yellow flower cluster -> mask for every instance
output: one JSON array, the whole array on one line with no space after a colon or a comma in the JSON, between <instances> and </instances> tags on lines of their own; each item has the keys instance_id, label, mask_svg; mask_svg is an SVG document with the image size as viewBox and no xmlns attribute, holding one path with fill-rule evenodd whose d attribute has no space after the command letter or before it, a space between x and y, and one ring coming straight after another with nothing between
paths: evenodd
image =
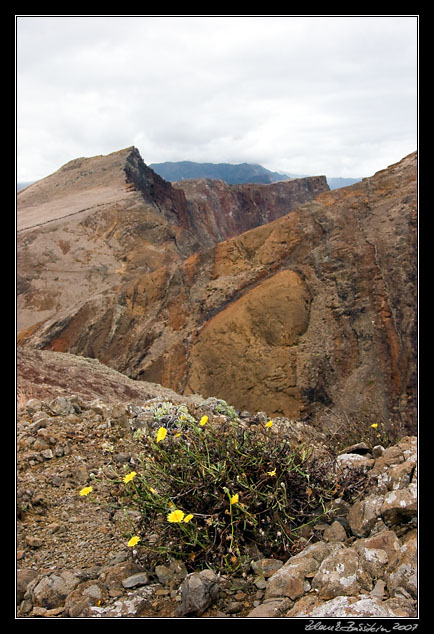
<instances>
[{"instance_id":1,"label":"yellow flower cluster","mask_svg":"<svg viewBox=\"0 0 434 634\"><path fill-rule=\"evenodd\" d=\"M188 523L193 518L193 514L191 514L185 515L183 511L178 509L171 512L167 515L167 518L168 522L173 523L182 523L180 522Z\"/></svg>"},{"instance_id":2,"label":"yellow flower cluster","mask_svg":"<svg viewBox=\"0 0 434 634\"><path fill-rule=\"evenodd\" d=\"M134 479L134 477L138 474L134 471L133 471L124 476L123 482L126 483L127 483Z\"/></svg>"},{"instance_id":3,"label":"yellow flower cluster","mask_svg":"<svg viewBox=\"0 0 434 634\"><path fill-rule=\"evenodd\" d=\"M158 429L156 441L158 443L166 438L167 434L167 430L165 427L161 427Z\"/></svg>"}]
</instances>

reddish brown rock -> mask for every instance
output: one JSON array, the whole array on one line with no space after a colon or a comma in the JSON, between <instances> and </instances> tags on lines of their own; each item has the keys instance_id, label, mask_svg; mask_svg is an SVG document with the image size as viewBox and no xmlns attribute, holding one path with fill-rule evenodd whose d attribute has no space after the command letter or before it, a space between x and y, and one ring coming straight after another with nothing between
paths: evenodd
<instances>
[{"instance_id":1,"label":"reddish brown rock","mask_svg":"<svg viewBox=\"0 0 434 634\"><path fill-rule=\"evenodd\" d=\"M416 428L417 157L416 153L353 186L323 193L280 218L168 266L134 275L115 288L64 309L20 337L22 345L95 357L134 378L161 383L181 393L199 392L205 396L221 397L240 409L267 411L270 416L315 417L320 425L327 421L330 410L345 412L367 426L374 421L397 421L413 434Z\"/></svg>"},{"instance_id":2,"label":"reddish brown rock","mask_svg":"<svg viewBox=\"0 0 434 634\"><path fill-rule=\"evenodd\" d=\"M35 327L60 311L84 302L101 293L119 292L122 284L135 283L138 277L171 263L178 263L197 251L288 213L294 207L329 189L324 176L297 179L268 186L258 185L231 186L219 181L193 181L188 183L185 190L171 185L145 165L137 149L130 147L108 155L72 160L54 173L19 192L17 197L18 259L18 329L30 334ZM66 338L58 345L58 350L67 350L71 342Z\"/></svg>"}]
</instances>

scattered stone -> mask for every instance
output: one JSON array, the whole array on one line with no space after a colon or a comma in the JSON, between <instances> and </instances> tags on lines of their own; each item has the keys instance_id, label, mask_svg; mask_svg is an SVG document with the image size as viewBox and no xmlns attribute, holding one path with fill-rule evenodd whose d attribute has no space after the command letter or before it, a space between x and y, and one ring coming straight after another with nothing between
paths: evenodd
<instances>
[{"instance_id":1,"label":"scattered stone","mask_svg":"<svg viewBox=\"0 0 434 634\"><path fill-rule=\"evenodd\" d=\"M65 601L65 613L72 618L77 618L87 616L89 607L92 606L97 606L107 600L108 596L106 587L100 582L89 580L81 583L68 595Z\"/></svg>"},{"instance_id":2,"label":"scattered stone","mask_svg":"<svg viewBox=\"0 0 434 634\"><path fill-rule=\"evenodd\" d=\"M30 592L33 605L43 607L48 609L57 608L63 606L66 598L75 588L80 582L80 578L76 571L66 569L56 573L49 574L43 576L31 590Z\"/></svg>"},{"instance_id":3,"label":"scattered stone","mask_svg":"<svg viewBox=\"0 0 434 634\"><path fill-rule=\"evenodd\" d=\"M335 520L331 525L326 528L323 535L324 540L328 542L343 542L347 537L346 531L342 525L339 521Z\"/></svg>"},{"instance_id":4,"label":"scattered stone","mask_svg":"<svg viewBox=\"0 0 434 634\"><path fill-rule=\"evenodd\" d=\"M312 581L312 587L318 594L320 598L327 599L331 599L337 596L349 596L356 595L360 590L365 579L361 577L360 562L356 550L339 545L340 550L336 550L323 561L317 573Z\"/></svg>"},{"instance_id":5,"label":"scattered stone","mask_svg":"<svg viewBox=\"0 0 434 634\"><path fill-rule=\"evenodd\" d=\"M266 579L270 577L278 570L282 567L283 563L282 561L277 559L266 558L258 561L252 562L251 566L253 570L257 575L262 577Z\"/></svg>"},{"instance_id":6,"label":"scattered stone","mask_svg":"<svg viewBox=\"0 0 434 634\"><path fill-rule=\"evenodd\" d=\"M37 571L30 569L18 569L16 575L16 591L17 593L16 597L17 605L23 600L30 582L34 580L38 575Z\"/></svg>"},{"instance_id":7,"label":"scattered stone","mask_svg":"<svg viewBox=\"0 0 434 634\"><path fill-rule=\"evenodd\" d=\"M384 501L384 497L374 494L364 499L357 502L350 509L348 516L348 521L353 534L359 537L367 536L371 531L381 516L382 508Z\"/></svg>"},{"instance_id":8,"label":"scattered stone","mask_svg":"<svg viewBox=\"0 0 434 634\"><path fill-rule=\"evenodd\" d=\"M367 493L351 504L338 497L327 504L327 514L313 527L297 545L304 550L286 560L264 557L257 549L250 552L251 572L244 578L225 578L210 570L188 574L184 563L175 560L156 567L152 573L144 570L133 550L126 547L125 534L142 519L139 512L106 513L103 497L110 492L111 481L105 491L90 474L98 475L100 467L112 475L116 453L137 461L132 435L122 436L110 422L115 411L120 417L127 409L94 402L92 406L84 400L79 406L70 401L75 413L59 414L65 404L58 401L51 410L43 400L30 423L26 412L20 430L24 429L18 449L20 484L17 494L19 504L18 529L17 616L36 618L128 618L144 616L275 618L301 616L397 618L417 615L417 439L405 436L396 446L372 451L374 465L366 471ZM79 496L80 487L94 485L94 496L101 496L101 506ZM345 449L350 460L371 459L362 446ZM273 419L273 428L291 424L283 419ZM117 449L106 453L100 448L108 442ZM253 418L245 417L241 423L250 429ZM298 442L298 427L294 424L294 444ZM150 584L154 571L159 583ZM260 413L260 421L269 418ZM123 470L122 460L116 468ZM29 462L28 452L35 459Z\"/></svg>"},{"instance_id":9,"label":"scattered stone","mask_svg":"<svg viewBox=\"0 0 434 634\"><path fill-rule=\"evenodd\" d=\"M206 609L216 601L219 595L219 577L212 571L207 569L200 572L190 573L183 582L181 586L181 601L179 606L177 607L175 615L179 617L192 614L199 616L204 613Z\"/></svg>"},{"instance_id":10,"label":"scattered stone","mask_svg":"<svg viewBox=\"0 0 434 634\"><path fill-rule=\"evenodd\" d=\"M293 603L290 599L286 598L277 598L265 602L260 605L256 607L248 613L247 618L276 618L281 616L281 615L292 607Z\"/></svg>"},{"instance_id":11,"label":"scattered stone","mask_svg":"<svg viewBox=\"0 0 434 634\"><path fill-rule=\"evenodd\" d=\"M164 585L170 585L172 586L177 583L179 584L187 575L187 570L183 562L172 560L168 566L164 565L157 565L155 568L155 572L160 583Z\"/></svg>"},{"instance_id":12,"label":"scattered stone","mask_svg":"<svg viewBox=\"0 0 434 634\"><path fill-rule=\"evenodd\" d=\"M140 572L130 576L122 581L123 588L133 588L139 586L145 585L149 583L149 575L145 572Z\"/></svg>"},{"instance_id":13,"label":"scattered stone","mask_svg":"<svg viewBox=\"0 0 434 634\"><path fill-rule=\"evenodd\" d=\"M382 602L379 598L369 597L361 599L357 597L343 596L338 596L329 601L323 602L319 602L315 606L315 599L308 601L306 606L297 605L285 615L288 617L295 617L334 618L356 617L363 618L389 618L406 617L410 616L406 610L395 605L388 605L388 602Z\"/></svg>"}]
</instances>

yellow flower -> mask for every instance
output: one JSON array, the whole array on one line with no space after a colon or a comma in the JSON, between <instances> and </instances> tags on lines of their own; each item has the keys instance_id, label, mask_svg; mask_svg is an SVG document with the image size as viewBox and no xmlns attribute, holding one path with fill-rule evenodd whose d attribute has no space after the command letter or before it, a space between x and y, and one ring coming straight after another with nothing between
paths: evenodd
<instances>
[{"instance_id":1,"label":"yellow flower","mask_svg":"<svg viewBox=\"0 0 434 634\"><path fill-rule=\"evenodd\" d=\"M167 429L164 427L160 427L158 430L157 435L156 443L157 441L157 443L165 439L167 434Z\"/></svg>"},{"instance_id":2,"label":"yellow flower","mask_svg":"<svg viewBox=\"0 0 434 634\"><path fill-rule=\"evenodd\" d=\"M191 519L193 519L193 514L188 514L188 515L184 517L183 521L186 523L190 522Z\"/></svg>"},{"instance_id":3,"label":"yellow flower","mask_svg":"<svg viewBox=\"0 0 434 634\"><path fill-rule=\"evenodd\" d=\"M375 429L378 427L378 423L375 423L370 426Z\"/></svg>"},{"instance_id":4,"label":"yellow flower","mask_svg":"<svg viewBox=\"0 0 434 634\"><path fill-rule=\"evenodd\" d=\"M155 489L151 487L149 489L152 494L156 494L157 493Z\"/></svg>"},{"instance_id":5,"label":"yellow flower","mask_svg":"<svg viewBox=\"0 0 434 634\"><path fill-rule=\"evenodd\" d=\"M273 422L271 421L273 420L269 420L266 424L265 427L269 428L272 427Z\"/></svg>"},{"instance_id":6,"label":"yellow flower","mask_svg":"<svg viewBox=\"0 0 434 634\"><path fill-rule=\"evenodd\" d=\"M232 505L237 504L239 501L239 496L238 494L234 494L230 499L231 506Z\"/></svg>"},{"instance_id":7,"label":"yellow flower","mask_svg":"<svg viewBox=\"0 0 434 634\"><path fill-rule=\"evenodd\" d=\"M167 518L168 522L173 523L179 523L183 521L184 517L184 512L181 510L175 510L168 514Z\"/></svg>"},{"instance_id":8,"label":"yellow flower","mask_svg":"<svg viewBox=\"0 0 434 634\"><path fill-rule=\"evenodd\" d=\"M270 476L275 476L276 474L276 469L273 470L269 472L266 473Z\"/></svg>"},{"instance_id":9,"label":"yellow flower","mask_svg":"<svg viewBox=\"0 0 434 634\"><path fill-rule=\"evenodd\" d=\"M92 492L93 488L94 487L90 486L88 487L84 487L79 493L80 496L86 496L90 493Z\"/></svg>"},{"instance_id":10,"label":"yellow flower","mask_svg":"<svg viewBox=\"0 0 434 634\"><path fill-rule=\"evenodd\" d=\"M123 480L125 484L126 483L127 483L134 479L134 477L138 474L134 471L133 471L126 475L125 476Z\"/></svg>"},{"instance_id":11,"label":"yellow flower","mask_svg":"<svg viewBox=\"0 0 434 634\"><path fill-rule=\"evenodd\" d=\"M199 424L200 426L204 426L208 421L208 416L205 415L201 417Z\"/></svg>"},{"instance_id":12,"label":"yellow flower","mask_svg":"<svg viewBox=\"0 0 434 634\"><path fill-rule=\"evenodd\" d=\"M129 547L133 547L140 541L140 537L136 536L134 536L128 541L127 546Z\"/></svg>"}]
</instances>

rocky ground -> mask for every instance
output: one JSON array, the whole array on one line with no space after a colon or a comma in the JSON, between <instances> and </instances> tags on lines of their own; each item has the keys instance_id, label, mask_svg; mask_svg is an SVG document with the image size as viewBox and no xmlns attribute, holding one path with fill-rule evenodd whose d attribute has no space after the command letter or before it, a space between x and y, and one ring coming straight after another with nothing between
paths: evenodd
<instances>
[{"instance_id":1,"label":"rocky ground","mask_svg":"<svg viewBox=\"0 0 434 634\"><path fill-rule=\"evenodd\" d=\"M394 446L371 449L360 445L348 449L337 458L338 469L361 469L369 483L365 496L350 505L336 498L335 512L306 533L296 554L284 561L255 554L249 571L237 577L210 570L188 572L183 562L168 562L148 570L141 562L140 549L126 545L139 517L112 508L110 472L134 469L138 464L138 449L132 433L139 426L143 404L167 399L168 393L158 386L139 384L137 394L119 396L124 389L134 389L135 383L92 362L49 353L31 353L19 363L19 402L17 422L17 618L103 618L124 617L167 618L386 617L400 618L417 617L417 439L407 436ZM322 442L307 425L281 419L293 441ZM79 494L97 472L107 474L107 483L99 486L96 503ZM213 416L209 401L192 397L185 403L196 418L205 413ZM243 413L242 424L256 423L264 415ZM59 387L62 366L69 377L71 390ZM74 381L74 370L82 379Z\"/></svg>"}]
</instances>

